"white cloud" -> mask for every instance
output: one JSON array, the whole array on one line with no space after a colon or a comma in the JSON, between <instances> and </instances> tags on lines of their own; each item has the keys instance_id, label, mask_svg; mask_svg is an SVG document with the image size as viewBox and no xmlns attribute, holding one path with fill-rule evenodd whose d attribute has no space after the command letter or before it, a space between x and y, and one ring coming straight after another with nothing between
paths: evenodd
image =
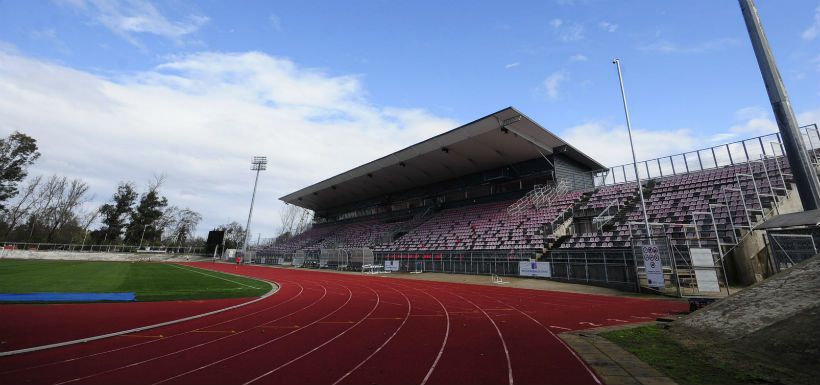
<instances>
[{"instance_id":1,"label":"white cloud","mask_svg":"<svg viewBox=\"0 0 820 385\"><path fill-rule=\"evenodd\" d=\"M282 28L281 19L278 15L272 14L268 17L272 27L277 31L282 31Z\"/></svg>"},{"instance_id":2,"label":"white cloud","mask_svg":"<svg viewBox=\"0 0 820 385\"><path fill-rule=\"evenodd\" d=\"M628 132L625 125L617 124L601 121L597 121L574 126L561 131L561 137L586 154L597 160L606 166L614 166L633 162L629 144ZM633 139L635 146L636 157L639 161L696 149L699 144L699 139L688 129L666 130L655 130L633 129Z\"/></svg>"},{"instance_id":3,"label":"white cloud","mask_svg":"<svg viewBox=\"0 0 820 385\"><path fill-rule=\"evenodd\" d=\"M506 69L509 69L520 66L520 63L518 62L515 62L507 64L503 67Z\"/></svg>"},{"instance_id":4,"label":"white cloud","mask_svg":"<svg viewBox=\"0 0 820 385\"><path fill-rule=\"evenodd\" d=\"M558 18L551 20L549 24L553 27L555 33L560 40L566 42L572 42L582 40L584 37L584 28L582 24L575 22L566 22Z\"/></svg>"},{"instance_id":5,"label":"white cloud","mask_svg":"<svg viewBox=\"0 0 820 385\"><path fill-rule=\"evenodd\" d=\"M603 30L610 33L617 31L618 25L606 21L602 21L598 23L598 26Z\"/></svg>"},{"instance_id":6,"label":"white cloud","mask_svg":"<svg viewBox=\"0 0 820 385\"><path fill-rule=\"evenodd\" d=\"M733 113L736 123L725 130L706 136L685 128L659 130L633 129L633 137L638 161L673 155L745 139L776 133L778 128L769 111L760 107L744 107ZM613 124L607 121L593 121L565 129L560 132L561 137L583 152L607 166L615 166L632 162L626 126L622 124ZM802 126L820 122L820 107L797 114L798 121ZM750 152L754 152L754 143L750 143ZM731 151L739 153L743 150L738 148Z\"/></svg>"},{"instance_id":7,"label":"white cloud","mask_svg":"<svg viewBox=\"0 0 820 385\"><path fill-rule=\"evenodd\" d=\"M581 62L589 60L587 59L589 58L585 55L581 54L575 54L570 57L570 61L573 62Z\"/></svg>"},{"instance_id":8,"label":"white cloud","mask_svg":"<svg viewBox=\"0 0 820 385\"><path fill-rule=\"evenodd\" d=\"M559 87L561 83L568 79L568 75L563 71L559 71L551 74L544 80L543 85L549 98L554 100L559 97Z\"/></svg>"},{"instance_id":9,"label":"white cloud","mask_svg":"<svg viewBox=\"0 0 820 385\"><path fill-rule=\"evenodd\" d=\"M820 32L820 5L815 10L814 16L814 20L813 24L809 27L802 33L801 37L806 40L814 40Z\"/></svg>"},{"instance_id":10,"label":"white cloud","mask_svg":"<svg viewBox=\"0 0 820 385\"><path fill-rule=\"evenodd\" d=\"M188 15L185 20L172 21L167 19L153 4L145 0L73 0L62 2L86 13L95 20L116 34L124 38L136 46L143 46L133 35L137 34L150 34L160 36L181 43L183 37L197 31L209 21L209 17L198 15Z\"/></svg>"},{"instance_id":11,"label":"white cloud","mask_svg":"<svg viewBox=\"0 0 820 385\"><path fill-rule=\"evenodd\" d=\"M368 101L360 79L355 76L331 76L320 71L302 68L292 61L256 52L238 53L201 53L179 57L140 74L122 74L115 80L8 52L0 52L0 135L17 129L36 138L43 155L33 168L31 175L56 173L88 180L98 204L110 198L118 181L131 180L143 185L155 174L166 173L168 181L163 191L172 204L197 210L204 216L199 233L228 220L242 220L247 213L253 176L248 169L251 156L264 154L269 160L269 169L261 175L254 217L253 233L273 234L278 223L279 202L278 197L457 126L455 122L419 109L405 109L375 106Z\"/></svg>"},{"instance_id":12,"label":"white cloud","mask_svg":"<svg viewBox=\"0 0 820 385\"><path fill-rule=\"evenodd\" d=\"M660 40L650 44L640 47L641 50L647 51L671 54L676 53L693 54L702 53L719 50L738 43L737 39L729 38L720 38L704 42L688 45L682 45L666 40Z\"/></svg>"}]
</instances>

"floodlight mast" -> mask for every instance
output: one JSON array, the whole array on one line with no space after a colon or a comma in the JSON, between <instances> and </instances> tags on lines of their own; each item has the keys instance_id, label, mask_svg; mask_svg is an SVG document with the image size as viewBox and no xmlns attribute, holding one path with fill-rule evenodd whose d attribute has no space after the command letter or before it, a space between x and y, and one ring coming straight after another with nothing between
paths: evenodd
<instances>
[{"instance_id":1,"label":"floodlight mast","mask_svg":"<svg viewBox=\"0 0 820 385\"><path fill-rule=\"evenodd\" d=\"M763 28L755 5L752 0L738 0L755 54L779 130L788 160L792 170L800 199L805 211L820 208L820 184L815 170L809 159L807 151L800 132L798 123L793 111L790 101Z\"/></svg>"},{"instance_id":2,"label":"floodlight mast","mask_svg":"<svg viewBox=\"0 0 820 385\"><path fill-rule=\"evenodd\" d=\"M626 121L633 162L634 169L637 187L639 192L641 206L647 233L647 236L651 238L652 235L647 213L643 191L640 178L638 171L637 162L632 137L630 116L629 114L625 92L620 63L619 59L615 58L613 62L617 67L618 76L619 80L625 114ZM625 174L623 178L627 178Z\"/></svg>"},{"instance_id":3,"label":"floodlight mast","mask_svg":"<svg viewBox=\"0 0 820 385\"><path fill-rule=\"evenodd\" d=\"M243 259L246 258L248 245L250 238L250 227L256 192L258 183L259 173L262 171L266 170L267 161L266 157L262 156L256 156L252 158L251 170L256 172L254 186L250 208L247 222L245 230L245 235L242 249Z\"/></svg>"}]
</instances>

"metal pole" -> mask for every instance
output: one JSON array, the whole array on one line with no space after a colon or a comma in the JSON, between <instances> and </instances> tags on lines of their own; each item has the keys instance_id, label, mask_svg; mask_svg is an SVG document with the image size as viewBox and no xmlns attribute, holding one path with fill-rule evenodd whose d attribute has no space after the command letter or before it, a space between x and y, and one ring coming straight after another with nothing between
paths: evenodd
<instances>
[{"instance_id":1,"label":"metal pole","mask_svg":"<svg viewBox=\"0 0 820 385\"><path fill-rule=\"evenodd\" d=\"M808 157L790 101L760 20L756 7L752 0L739 0L740 7L745 21L762 76L784 144L804 210L816 209L820 207L820 184L815 171Z\"/></svg>"},{"instance_id":2,"label":"metal pole","mask_svg":"<svg viewBox=\"0 0 820 385\"><path fill-rule=\"evenodd\" d=\"M633 164L636 176L636 183L638 188L642 210L645 222L646 229L648 238L652 236L651 230L649 224L648 216L645 203L644 196L640 179L638 172L636 157L632 137L630 116L629 115L625 91L619 59L613 59L613 64L616 64L624 108L631 150L632 154Z\"/></svg>"},{"instance_id":3,"label":"metal pole","mask_svg":"<svg viewBox=\"0 0 820 385\"><path fill-rule=\"evenodd\" d=\"M256 171L254 186L250 208L247 222L245 230L245 234L242 251L243 258L246 258L247 254L248 244L250 240L250 227L257 188L259 175L261 171L266 169L267 160L263 157L254 157L251 169Z\"/></svg>"},{"instance_id":4,"label":"metal pole","mask_svg":"<svg viewBox=\"0 0 820 385\"><path fill-rule=\"evenodd\" d=\"M141 237L138 249L140 249L142 245L144 237L145 232L147 228L150 225L144 225L143 231Z\"/></svg>"}]
</instances>

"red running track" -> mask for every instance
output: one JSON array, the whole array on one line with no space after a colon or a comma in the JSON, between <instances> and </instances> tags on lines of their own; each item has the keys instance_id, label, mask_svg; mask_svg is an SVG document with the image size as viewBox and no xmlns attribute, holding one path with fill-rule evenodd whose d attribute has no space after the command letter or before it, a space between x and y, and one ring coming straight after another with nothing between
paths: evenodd
<instances>
[{"instance_id":1,"label":"red running track","mask_svg":"<svg viewBox=\"0 0 820 385\"><path fill-rule=\"evenodd\" d=\"M0 383L97 384L518 384L599 384L591 370L553 333L650 319L687 308L686 303L496 287L329 273L319 271L243 266L205 264L197 267L223 270L274 281L281 285L277 294L242 308L140 333L48 350L0 358Z\"/></svg>"}]
</instances>

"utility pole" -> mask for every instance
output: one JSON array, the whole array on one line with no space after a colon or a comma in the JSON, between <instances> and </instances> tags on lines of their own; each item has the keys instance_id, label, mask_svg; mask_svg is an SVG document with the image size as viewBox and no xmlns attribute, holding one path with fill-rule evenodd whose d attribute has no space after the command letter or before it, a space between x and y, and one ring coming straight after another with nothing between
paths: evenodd
<instances>
[{"instance_id":1,"label":"utility pole","mask_svg":"<svg viewBox=\"0 0 820 385\"><path fill-rule=\"evenodd\" d=\"M250 227L253 209L258 182L259 174L262 171L266 170L267 161L266 157L259 156L255 156L252 160L251 170L256 171L256 175L250 208L247 222L245 230L245 237L242 250L243 255L243 259L247 258L247 254L248 244L250 240Z\"/></svg>"},{"instance_id":2,"label":"utility pole","mask_svg":"<svg viewBox=\"0 0 820 385\"><path fill-rule=\"evenodd\" d=\"M811 210L820 208L820 186L815 169L811 163L795 116L783 82L763 28L755 5L752 0L738 0L755 54L779 130L787 158L790 165L804 210Z\"/></svg>"},{"instance_id":3,"label":"utility pole","mask_svg":"<svg viewBox=\"0 0 820 385\"><path fill-rule=\"evenodd\" d=\"M620 63L619 59L615 58L613 61L617 68L626 120L629 140L631 149L636 182L639 193L641 206L643 214L647 235L650 239L652 235L647 213L643 191L639 174L632 136L631 124L625 92Z\"/></svg>"}]
</instances>

